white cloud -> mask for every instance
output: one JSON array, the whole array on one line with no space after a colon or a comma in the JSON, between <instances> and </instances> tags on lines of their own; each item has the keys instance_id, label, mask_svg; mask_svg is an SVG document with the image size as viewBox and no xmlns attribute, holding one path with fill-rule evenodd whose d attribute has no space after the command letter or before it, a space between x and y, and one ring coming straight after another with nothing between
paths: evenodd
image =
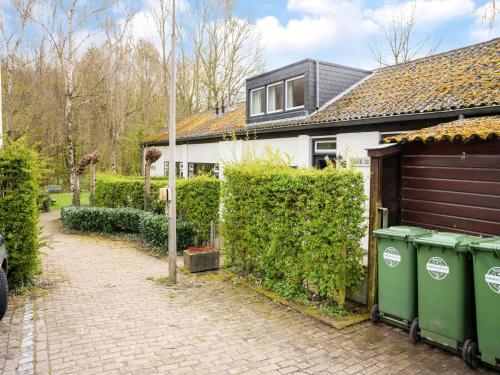
<instances>
[{"instance_id":1,"label":"white cloud","mask_svg":"<svg viewBox=\"0 0 500 375\"><path fill-rule=\"evenodd\" d=\"M351 1L327 0L289 0L287 10L303 13L299 17L290 19L287 23L281 23L275 16L267 16L256 21L256 28L261 36L261 41L266 53L266 59L271 62L272 66L286 58L290 63L292 58L301 59L309 56L317 51L344 47L354 44L365 44L367 36L379 31L372 20L363 18L362 5L361 0Z\"/></svg>"},{"instance_id":2,"label":"white cloud","mask_svg":"<svg viewBox=\"0 0 500 375\"><path fill-rule=\"evenodd\" d=\"M500 35L500 9L494 8L490 2L489 2L479 7L474 11L474 22L470 32L471 39L476 42L485 41L491 39ZM490 22L495 15L493 24ZM494 16L493 12L497 12Z\"/></svg>"},{"instance_id":3,"label":"white cloud","mask_svg":"<svg viewBox=\"0 0 500 375\"><path fill-rule=\"evenodd\" d=\"M416 25L427 28L442 24L460 17L469 16L474 12L475 4L473 0L412 0L408 1L395 3L393 2L384 4L382 7L375 9L368 9L364 12L365 16L380 24L385 24L393 18L403 14L408 15L415 11Z\"/></svg>"}]
</instances>

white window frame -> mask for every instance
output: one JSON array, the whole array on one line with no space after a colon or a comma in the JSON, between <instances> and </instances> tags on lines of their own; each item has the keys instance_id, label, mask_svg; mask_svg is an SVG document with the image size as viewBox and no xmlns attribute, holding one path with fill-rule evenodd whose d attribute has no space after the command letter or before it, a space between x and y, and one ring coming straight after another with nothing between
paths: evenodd
<instances>
[{"instance_id":1,"label":"white window frame","mask_svg":"<svg viewBox=\"0 0 500 375\"><path fill-rule=\"evenodd\" d=\"M288 106L288 82L290 82L299 79L304 79L304 84L305 82L304 75L300 75L302 76L297 76L286 80L285 83L285 109L288 110L292 110L304 108L305 102L305 91L304 94L304 104L299 106L291 107ZM304 86L304 92L305 90L305 84Z\"/></svg>"},{"instance_id":2,"label":"white window frame","mask_svg":"<svg viewBox=\"0 0 500 375\"><path fill-rule=\"evenodd\" d=\"M313 140L314 144L314 154L328 155L337 154L337 138L335 137L330 137L329 139L315 140ZM317 149L317 145L323 143L329 143L333 142L334 140L336 144L336 148L331 150L319 150Z\"/></svg>"},{"instance_id":3,"label":"white window frame","mask_svg":"<svg viewBox=\"0 0 500 375\"><path fill-rule=\"evenodd\" d=\"M260 87L256 88L250 90L250 117L261 116L259 115L264 115L265 113L264 111L259 113L252 114L253 102L253 96L252 94L254 91L263 90L264 95L266 95L265 85ZM267 105L267 101L266 99L266 103Z\"/></svg>"},{"instance_id":4,"label":"white window frame","mask_svg":"<svg viewBox=\"0 0 500 375\"><path fill-rule=\"evenodd\" d=\"M277 110L269 110L269 88L280 85L283 85L283 94L285 94L285 89L283 81L280 81L266 86L266 113L270 114L274 113L283 112L284 108L283 107L284 103L280 103L282 104L282 108Z\"/></svg>"}]
</instances>

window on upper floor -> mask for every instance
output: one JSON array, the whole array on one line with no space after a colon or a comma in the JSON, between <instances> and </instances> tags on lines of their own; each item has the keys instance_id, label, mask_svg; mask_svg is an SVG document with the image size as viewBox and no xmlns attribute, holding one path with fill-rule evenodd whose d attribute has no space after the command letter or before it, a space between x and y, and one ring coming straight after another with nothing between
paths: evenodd
<instances>
[{"instance_id":1,"label":"window on upper floor","mask_svg":"<svg viewBox=\"0 0 500 375\"><path fill-rule=\"evenodd\" d=\"M263 87L261 88L254 89L250 91L250 115L253 116L260 115L264 114L265 108L265 88Z\"/></svg>"},{"instance_id":2,"label":"window on upper floor","mask_svg":"<svg viewBox=\"0 0 500 375\"><path fill-rule=\"evenodd\" d=\"M286 81L286 108L287 110L300 108L304 106L304 75L299 77L293 78Z\"/></svg>"},{"instance_id":3,"label":"window on upper floor","mask_svg":"<svg viewBox=\"0 0 500 375\"><path fill-rule=\"evenodd\" d=\"M283 92L284 90L282 81L278 83L275 83L267 86L267 113L271 113L278 112L283 110Z\"/></svg>"}]
</instances>

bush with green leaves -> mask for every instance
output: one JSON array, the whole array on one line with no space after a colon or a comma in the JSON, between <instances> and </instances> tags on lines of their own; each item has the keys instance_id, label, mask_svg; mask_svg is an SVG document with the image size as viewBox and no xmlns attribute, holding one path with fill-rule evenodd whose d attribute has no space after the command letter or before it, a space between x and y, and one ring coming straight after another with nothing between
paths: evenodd
<instances>
[{"instance_id":1,"label":"bush with green leaves","mask_svg":"<svg viewBox=\"0 0 500 375\"><path fill-rule=\"evenodd\" d=\"M69 206L63 208L61 212L61 221L66 228L77 231L86 232L123 233L137 234L142 239L157 249L161 253L165 253L168 246L168 220L166 216L131 208L84 207L77 207ZM196 230L194 225L182 220L177 220L177 248L179 252L189 247L195 245Z\"/></svg>"},{"instance_id":2,"label":"bush with green leaves","mask_svg":"<svg viewBox=\"0 0 500 375\"><path fill-rule=\"evenodd\" d=\"M213 220L217 225L219 217L220 189L220 180L206 176L199 176L188 179L177 179L177 217L192 223L197 229L199 242L206 243L210 240L210 221ZM98 174L96 178L96 206L105 207L124 207L142 209L144 205L144 178L105 174ZM160 213L165 212L165 202L158 201L159 189L167 186L167 179L152 178L151 183L151 206L153 212Z\"/></svg>"},{"instance_id":3,"label":"bush with green leaves","mask_svg":"<svg viewBox=\"0 0 500 375\"><path fill-rule=\"evenodd\" d=\"M226 166L222 190L223 208L223 234L227 259L240 273L257 279L267 287L287 297L299 297L311 292L323 298L332 297L343 306L346 289L356 289L363 275L361 241L365 233L365 201L363 176L354 170L329 168L323 170L305 169L295 169L262 161L244 165Z\"/></svg>"},{"instance_id":4,"label":"bush with green leaves","mask_svg":"<svg viewBox=\"0 0 500 375\"><path fill-rule=\"evenodd\" d=\"M23 141L6 143L0 153L0 233L5 239L5 245L8 253L9 271L8 276L9 282L13 288L26 285L38 270L38 250L39 246L38 235L38 205L37 201L40 191L38 181L40 176L39 161L37 154L30 149Z\"/></svg>"}]
</instances>

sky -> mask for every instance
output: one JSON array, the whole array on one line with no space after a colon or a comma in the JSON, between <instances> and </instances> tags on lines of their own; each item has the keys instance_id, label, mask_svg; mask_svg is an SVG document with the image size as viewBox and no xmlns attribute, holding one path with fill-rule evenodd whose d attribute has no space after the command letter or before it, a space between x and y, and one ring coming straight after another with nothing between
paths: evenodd
<instances>
[{"instance_id":1,"label":"sky","mask_svg":"<svg viewBox=\"0 0 500 375\"><path fill-rule=\"evenodd\" d=\"M261 38L265 70L272 69L307 58L318 59L359 68L372 69L378 67L371 50L384 45L380 26L386 25L395 16L415 12L416 22L412 38L414 43L425 41L417 56L428 54L431 49L440 52L473 44L500 36L500 13L497 13L496 21L491 28L485 17L492 12L491 0L279 0L240 0L236 8L236 16L250 21ZM160 0L118 0L113 9L115 17L123 17L125 5L132 6L137 10L130 27L135 38L144 38L159 43L156 31L148 10ZM193 11L197 0L178 0L180 16ZM4 21L8 22L13 13L9 0L0 0L0 10ZM87 38L88 31L84 27L79 32L78 37L85 35L85 44L90 45L103 39L103 35L97 35ZM80 0L84 3L100 1L98 0Z\"/></svg>"}]
</instances>

